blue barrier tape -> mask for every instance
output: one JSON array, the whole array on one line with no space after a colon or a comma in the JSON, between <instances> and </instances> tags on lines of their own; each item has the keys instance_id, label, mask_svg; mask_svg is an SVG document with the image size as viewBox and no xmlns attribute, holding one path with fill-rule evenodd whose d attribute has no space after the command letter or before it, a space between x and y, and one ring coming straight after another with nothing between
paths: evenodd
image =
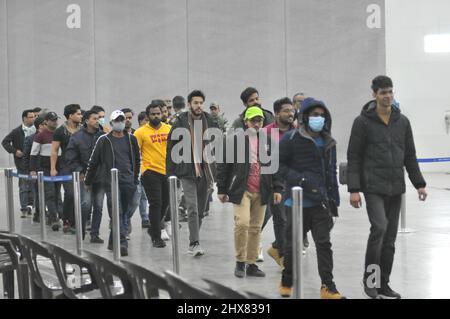
<instances>
[{"instance_id":1,"label":"blue barrier tape","mask_svg":"<svg viewBox=\"0 0 450 319\"><path fill-rule=\"evenodd\" d=\"M450 162L450 157L446 157L444 158L432 158L418 159L417 161L420 163L427 163L444 162Z\"/></svg>"},{"instance_id":2,"label":"blue barrier tape","mask_svg":"<svg viewBox=\"0 0 450 319\"><path fill-rule=\"evenodd\" d=\"M48 176L44 176L43 180L45 181L43 182L61 182L72 181L72 176L58 176L52 177ZM16 177L20 179L35 180L37 180L37 176L34 176L22 174L18 174L15 172L11 175L14 177Z\"/></svg>"}]
</instances>

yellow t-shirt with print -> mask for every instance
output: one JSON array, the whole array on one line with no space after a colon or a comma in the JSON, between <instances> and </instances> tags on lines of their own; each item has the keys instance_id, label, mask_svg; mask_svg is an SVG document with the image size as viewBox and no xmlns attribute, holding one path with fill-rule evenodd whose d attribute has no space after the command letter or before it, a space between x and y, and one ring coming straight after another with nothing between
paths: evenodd
<instances>
[{"instance_id":1,"label":"yellow t-shirt with print","mask_svg":"<svg viewBox=\"0 0 450 319\"><path fill-rule=\"evenodd\" d=\"M141 156L141 172L143 173L148 170L156 172L163 175L166 175L166 156L167 142L171 127L169 124L162 123L159 129L153 128L149 123L136 130L134 134L139 144Z\"/></svg>"}]
</instances>

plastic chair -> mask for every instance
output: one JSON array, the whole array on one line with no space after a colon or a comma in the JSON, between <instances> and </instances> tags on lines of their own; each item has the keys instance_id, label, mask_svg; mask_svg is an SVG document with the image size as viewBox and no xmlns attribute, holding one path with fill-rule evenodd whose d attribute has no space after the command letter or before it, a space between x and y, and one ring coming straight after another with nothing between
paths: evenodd
<instances>
[{"instance_id":1,"label":"plastic chair","mask_svg":"<svg viewBox=\"0 0 450 319\"><path fill-rule=\"evenodd\" d=\"M14 272L18 267L18 259L16 254L9 240L0 239L0 272L3 278L3 282L4 296L10 299L14 299Z\"/></svg>"},{"instance_id":2,"label":"plastic chair","mask_svg":"<svg viewBox=\"0 0 450 319\"><path fill-rule=\"evenodd\" d=\"M209 284L210 289L213 293L218 299L249 299L249 297L245 294L236 290L209 279L202 279Z\"/></svg>"},{"instance_id":3,"label":"plastic chair","mask_svg":"<svg viewBox=\"0 0 450 319\"><path fill-rule=\"evenodd\" d=\"M209 292L200 288L196 287L189 283L184 279L176 274L170 271L166 271L165 274L170 287L174 290L177 299L214 299L214 296Z\"/></svg>"},{"instance_id":4,"label":"plastic chair","mask_svg":"<svg viewBox=\"0 0 450 319\"><path fill-rule=\"evenodd\" d=\"M94 276L104 299L133 299L132 279L125 268L122 265L88 251L84 251L83 253L89 261L93 263L94 267ZM117 277L121 283L121 289L119 290L112 277Z\"/></svg>"},{"instance_id":5,"label":"plastic chair","mask_svg":"<svg viewBox=\"0 0 450 319\"><path fill-rule=\"evenodd\" d=\"M45 243L48 247L55 270L62 287L63 292L66 298L73 299L97 299L101 298L101 293L96 280L94 265L91 261L88 260L73 254L66 250L58 246L49 243ZM79 273L71 276L70 275L67 270L68 265L79 269ZM72 280L76 280L77 282L73 284L69 284ZM90 294L90 292L95 292L96 289L98 294ZM90 279L89 281L82 279ZM88 273L84 272L85 269Z\"/></svg>"},{"instance_id":6,"label":"plastic chair","mask_svg":"<svg viewBox=\"0 0 450 319\"><path fill-rule=\"evenodd\" d=\"M20 240L18 235L5 232L0 232L0 240L9 241L13 250L14 250L14 254L9 253L9 258L13 260L14 264L14 268L16 272L17 276L19 299L29 299L30 295L29 290L29 285L28 266L24 258L23 251ZM6 272L3 277L4 286L5 290L10 289L7 293L8 293L8 298L14 299L14 273L10 274Z\"/></svg>"},{"instance_id":7,"label":"plastic chair","mask_svg":"<svg viewBox=\"0 0 450 319\"><path fill-rule=\"evenodd\" d=\"M51 260L51 254L46 245L37 242L25 236L19 236L20 240L30 273L31 277L32 295L32 299L45 299L64 298L64 294L62 292L62 288L57 276L54 278L49 278L52 280L47 284L44 280L41 271L39 267L38 256L40 256ZM56 272L53 266L52 270Z\"/></svg>"},{"instance_id":8,"label":"plastic chair","mask_svg":"<svg viewBox=\"0 0 450 319\"><path fill-rule=\"evenodd\" d=\"M127 261L121 261L121 262L127 270L130 275L132 279L133 295L135 299L159 299L160 297L159 290L166 291L172 299L176 299L176 296L171 288L168 283L164 275L160 275L150 270L143 267Z\"/></svg>"}]
</instances>

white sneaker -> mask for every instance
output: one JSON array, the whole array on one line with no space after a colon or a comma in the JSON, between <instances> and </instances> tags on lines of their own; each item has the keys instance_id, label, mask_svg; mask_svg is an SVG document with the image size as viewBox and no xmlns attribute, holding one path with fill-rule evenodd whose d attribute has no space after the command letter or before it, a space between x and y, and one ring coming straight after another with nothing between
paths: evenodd
<instances>
[{"instance_id":1,"label":"white sneaker","mask_svg":"<svg viewBox=\"0 0 450 319\"><path fill-rule=\"evenodd\" d=\"M264 260L264 258L262 246L260 246L259 251L259 253L256 261L259 262L263 262Z\"/></svg>"},{"instance_id":2,"label":"white sneaker","mask_svg":"<svg viewBox=\"0 0 450 319\"><path fill-rule=\"evenodd\" d=\"M189 246L188 253L189 254L195 257L201 256L205 254L204 250L200 247L200 244L196 244Z\"/></svg>"},{"instance_id":3,"label":"white sneaker","mask_svg":"<svg viewBox=\"0 0 450 319\"><path fill-rule=\"evenodd\" d=\"M168 235L166 230L164 228L161 232L161 239L164 241L169 241L170 239L169 235Z\"/></svg>"},{"instance_id":4,"label":"white sneaker","mask_svg":"<svg viewBox=\"0 0 450 319\"><path fill-rule=\"evenodd\" d=\"M165 229L169 237L170 236L171 238L172 234L172 230L171 221L167 221L169 222L165 222Z\"/></svg>"}]
</instances>

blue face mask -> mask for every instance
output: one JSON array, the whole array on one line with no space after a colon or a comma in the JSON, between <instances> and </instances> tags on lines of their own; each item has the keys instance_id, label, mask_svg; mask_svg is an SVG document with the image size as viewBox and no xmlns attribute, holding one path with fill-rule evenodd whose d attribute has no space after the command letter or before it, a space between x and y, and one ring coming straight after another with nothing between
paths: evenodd
<instances>
[{"instance_id":1,"label":"blue face mask","mask_svg":"<svg viewBox=\"0 0 450 319\"><path fill-rule=\"evenodd\" d=\"M309 120L308 125L312 131L317 133L322 131L324 127L325 123L325 118L320 116L318 117L309 117Z\"/></svg>"}]
</instances>

